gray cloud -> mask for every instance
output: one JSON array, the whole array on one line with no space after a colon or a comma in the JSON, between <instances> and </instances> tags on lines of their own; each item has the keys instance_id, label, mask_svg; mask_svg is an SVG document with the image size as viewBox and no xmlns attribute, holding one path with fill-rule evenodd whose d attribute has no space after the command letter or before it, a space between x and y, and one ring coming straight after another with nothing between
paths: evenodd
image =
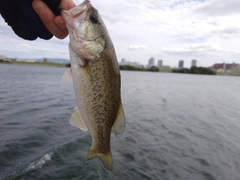
<instances>
[{"instance_id":1,"label":"gray cloud","mask_svg":"<svg viewBox=\"0 0 240 180\"><path fill-rule=\"evenodd\" d=\"M224 34L235 35L239 35L240 33L240 27L227 27L229 28L224 28L226 29L212 31L212 33L217 34Z\"/></svg>"},{"instance_id":2,"label":"gray cloud","mask_svg":"<svg viewBox=\"0 0 240 180\"><path fill-rule=\"evenodd\" d=\"M212 44L194 44L196 45L191 45L181 48L166 49L161 49L161 52L165 54L170 55L182 57L187 56L192 56L192 58L195 58L200 56L203 57L203 56L206 57L210 55L214 55L219 54L217 55L224 54L234 54L239 55L240 53L240 51L238 50L228 50L217 46Z\"/></svg>"},{"instance_id":3,"label":"gray cloud","mask_svg":"<svg viewBox=\"0 0 240 180\"><path fill-rule=\"evenodd\" d=\"M145 49L148 47L145 45L130 45L128 48L128 50L138 50Z\"/></svg>"},{"instance_id":4,"label":"gray cloud","mask_svg":"<svg viewBox=\"0 0 240 180\"><path fill-rule=\"evenodd\" d=\"M197 8L195 9L195 13L202 14L200 15L213 16L224 16L232 14L240 14L240 1L238 0L209 0L211 1L207 1L201 5Z\"/></svg>"}]
</instances>

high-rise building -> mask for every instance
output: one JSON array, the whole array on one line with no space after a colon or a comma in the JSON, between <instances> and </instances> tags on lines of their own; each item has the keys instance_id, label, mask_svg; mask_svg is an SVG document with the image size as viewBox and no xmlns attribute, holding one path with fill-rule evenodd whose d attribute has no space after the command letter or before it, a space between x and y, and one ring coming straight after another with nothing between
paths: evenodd
<instances>
[{"instance_id":1,"label":"high-rise building","mask_svg":"<svg viewBox=\"0 0 240 180\"><path fill-rule=\"evenodd\" d=\"M44 58L43 61L44 63L48 63L48 59L46 58Z\"/></svg>"},{"instance_id":2,"label":"high-rise building","mask_svg":"<svg viewBox=\"0 0 240 180\"><path fill-rule=\"evenodd\" d=\"M126 63L128 61L124 58L122 58L121 63Z\"/></svg>"},{"instance_id":3,"label":"high-rise building","mask_svg":"<svg viewBox=\"0 0 240 180\"><path fill-rule=\"evenodd\" d=\"M230 71L238 66L239 64L234 63L230 64L228 64L224 62L222 63L218 64L220 63L214 64L211 68L213 69L211 70L218 71L226 71L224 70Z\"/></svg>"},{"instance_id":4,"label":"high-rise building","mask_svg":"<svg viewBox=\"0 0 240 180\"><path fill-rule=\"evenodd\" d=\"M158 62L157 66L159 69L162 68L163 62L163 60L158 60Z\"/></svg>"},{"instance_id":5,"label":"high-rise building","mask_svg":"<svg viewBox=\"0 0 240 180\"><path fill-rule=\"evenodd\" d=\"M154 66L155 64L155 59L152 57L151 57L148 62L149 67L150 66Z\"/></svg>"},{"instance_id":6,"label":"high-rise building","mask_svg":"<svg viewBox=\"0 0 240 180\"><path fill-rule=\"evenodd\" d=\"M6 58L6 56L4 55L0 55L0 60L5 60Z\"/></svg>"},{"instance_id":7,"label":"high-rise building","mask_svg":"<svg viewBox=\"0 0 240 180\"><path fill-rule=\"evenodd\" d=\"M197 60L195 60L193 59L191 63L191 67L195 67L193 66L197 67Z\"/></svg>"},{"instance_id":8,"label":"high-rise building","mask_svg":"<svg viewBox=\"0 0 240 180\"><path fill-rule=\"evenodd\" d=\"M184 61L183 60L179 60L178 67L179 68L183 68L184 66Z\"/></svg>"}]
</instances>

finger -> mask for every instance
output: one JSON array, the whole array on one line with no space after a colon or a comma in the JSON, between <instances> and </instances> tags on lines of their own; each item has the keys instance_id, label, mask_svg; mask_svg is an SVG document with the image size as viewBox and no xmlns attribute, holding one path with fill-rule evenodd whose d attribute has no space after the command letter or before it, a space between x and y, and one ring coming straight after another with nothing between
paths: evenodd
<instances>
[{"instance_id":1,"label":"finger","mask_svg":"<svg viewBox=\"0 0 240 180\"><path fill-rule=\"evenodd\" d=\"M61 30L55 23L55 17L56 17L51 10L44 2L36 0L37 1L33 1L32 4L33 8L39 16L43 23L50 32L55 36L60 39L62 39L66 37L67 35L67 33Z\"/></svg>"},{"instance_id":2,"label":"finger","mask_svg":"<svg viewBox=\"0 0 240 180\"><path fill-rule=\"evenodd\" d=\"M59 9L64 10L68 10L76 6L72 0L62 0L60 4ZM55 18L55 22L60 29L65 32L68 33L68 29L66 28L66 24L63 18L61 17L63 16L58 16Z\"/></svg>"},{"instance_id":3,"label":"finger","mask_svg":"<svg viewBox=\"0 0 240 180\"><path fill-rule=\"evenodd\" d=\"M60 4L59 9L64 10L68 10L76 6L72 0L62 0Z\"/></svg>"},{"instance_id":4,"label":"finger","mask_svg":"<svg viewBox=\"0 0 240 180\"><path fill-rule=\"evenodd\" d=\"M64 32L68 34L68 31L66 27L66 24L63 18L61 17L63 16L56 16L55 20L55 24Z\"/></svg>"}]
</instances>

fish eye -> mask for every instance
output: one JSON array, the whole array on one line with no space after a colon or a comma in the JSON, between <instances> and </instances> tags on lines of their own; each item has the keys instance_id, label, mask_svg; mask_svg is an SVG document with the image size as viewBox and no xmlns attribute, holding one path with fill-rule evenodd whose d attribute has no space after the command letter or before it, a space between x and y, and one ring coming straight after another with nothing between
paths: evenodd
<instances>
[{"instance_id":1,"label":"fish eye","mask_svg":"<svg viewBox=\"0 0 240 180\"><path fill-rule=\"evenodd\" d=\"M95 9L94 8L90 15L90 19L92 23L96 23L95 24L99 22L97 10Z\"/></svg>"}]
</instances>

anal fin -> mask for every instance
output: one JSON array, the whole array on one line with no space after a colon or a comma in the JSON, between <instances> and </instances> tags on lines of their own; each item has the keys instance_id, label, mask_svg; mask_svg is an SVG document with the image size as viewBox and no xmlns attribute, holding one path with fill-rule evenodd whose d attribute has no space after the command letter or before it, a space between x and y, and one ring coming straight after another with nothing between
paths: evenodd
<instances>
[{"instance_id":1,"label":"anal fin","mask_svg":"<svg viewBox=\"0 0 240 180\"><path fill-rule=\"evenodd\" d=\"M123 133L125 129L125 117L123 107L122 102L120 102L119 108L116 119L114 122L113 126L112 127L114 131L114 132L117 137Z\"/></svg>"},{"instance_id":2,"label":"anal fin","mask_svg":"<svg viewBox=\"0 0 240 180\"><path fill-rule=\"evenodd\" d=\"M70 123L71 125L80 129L84 131L87 131L88 129L82 118L80 113L77 107L74 109L74 111L71 116Z\"/></svg>"}]
</instances>

